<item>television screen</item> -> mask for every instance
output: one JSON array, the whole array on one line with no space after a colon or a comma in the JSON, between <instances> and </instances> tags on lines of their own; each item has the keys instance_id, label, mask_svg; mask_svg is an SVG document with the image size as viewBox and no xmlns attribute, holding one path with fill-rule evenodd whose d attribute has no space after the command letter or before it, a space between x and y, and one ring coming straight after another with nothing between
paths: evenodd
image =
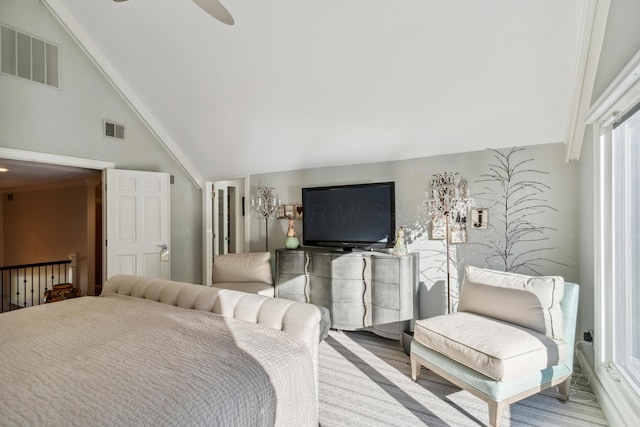
<instances>
[{"instance_id":1,"label":"television screen","mask_svg":"<svg viewBox=\"0 0 640 427\"><path fill-rule=\"evenodd\" d=\"M314 246L338 246L346 249L357 248L377 248L390 247L394 244L395 232L395 193L394 182L305 188L302 189L303 220L303 245Z\"/></svg>"}]
</instances>

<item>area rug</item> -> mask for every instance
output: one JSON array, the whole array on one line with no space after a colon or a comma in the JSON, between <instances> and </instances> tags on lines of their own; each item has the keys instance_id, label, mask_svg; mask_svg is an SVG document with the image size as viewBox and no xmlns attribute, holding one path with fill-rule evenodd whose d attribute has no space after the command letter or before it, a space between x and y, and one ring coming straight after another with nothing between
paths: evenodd
<instances>
[{"instance_id":1,"label":"area rug","mask_svg":"<svg viewBox=\"0 0 640 427\"><path fill-rule=\"evenodd\" d=\"M488 409L485 403L424 368L417 383L411 380L409 358L403 351L398 341L390 340L365 332L340 332L332 330L320 346L319 364L320 396L320 423L322 427L345 426L479 426L488 425ZM564 403L556 398L557 389L552 388L511 405L504 411L502 426L606 426L607 422L601 410L586 386L578 384L568 403Z\"/></svg>"}]
</instances>

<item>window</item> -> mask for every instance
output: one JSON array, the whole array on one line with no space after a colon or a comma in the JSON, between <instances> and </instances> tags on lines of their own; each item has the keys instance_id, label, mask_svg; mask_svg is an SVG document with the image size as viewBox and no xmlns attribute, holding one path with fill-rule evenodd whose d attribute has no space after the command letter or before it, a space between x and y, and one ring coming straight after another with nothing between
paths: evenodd
<instances>
[{"instance_id":1,"label":"window","mask_svg":"<svg viewBox=\"0 0 640 427\"><path fill-rule=\"evenodd\" d=\"M595 237L594 318L594 369L596 377L592 383L600 404L612 425L637 425L640 415L640 52L638 52L591 108L587 116L587 123L594 124L595 150L594 173L595 177L594 210Z\"/></svg>"},{"instance_id":2,"label":"window","mask_svg":"<svg viewBox=\"0 0 640 427\"><path fill-rule=\"evenodd\" d=\"M611 228L613 243L613 258L614 274L612 286L613 290L612 324L614 331L612 338L612 352L611 357L618 371L640 396L640 262L640 187L640 112L636 107L613 126L611 145L612 175L612 223Z\"/></svg>"}]
</instances>

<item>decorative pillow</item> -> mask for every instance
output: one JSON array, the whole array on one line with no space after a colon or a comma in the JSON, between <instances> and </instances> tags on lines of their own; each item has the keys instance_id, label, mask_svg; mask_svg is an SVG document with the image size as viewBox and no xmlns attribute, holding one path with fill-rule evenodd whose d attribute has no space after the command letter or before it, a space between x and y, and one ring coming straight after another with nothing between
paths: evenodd
<instances>
[{"instance_id":1,"label":"decorative pillow","mask_svg":"<svg viewBox=\"0 0 640 427\"><path fill-rule=\"evenodd\" d=\"M53 289L49 289L44 292L44 303L48 303L53 302L74 298L81 296L80 289L73 286L73 284L66 283L64 284L59 284L53 285Z\"/></svg>"},{"instance_id":2,"label":"decorative pillow","mask_svg":"<svg viewBox=\"0 0 640 427\"><path fill-rule=\"evenodd\" d=\"M559 305L564 293L564 279L559 276L539 276L539 277L467 266L460 296L458 311L475 313L525 327L544 334L553 339L563 339L563 313Z\"/></svg>"},{"instance_id":3,"label":"decorative pillow","mask_svg":"<svg viewBox=\"0 0 640 427\"><path fill-rule=\"evenodd\" d=\"M269 284L273 284L270 261L271 252L258 252L256 253L248 253L215 255L212 272L212 283L229 282L261 282Z\"/></svg>"}]
</instances>

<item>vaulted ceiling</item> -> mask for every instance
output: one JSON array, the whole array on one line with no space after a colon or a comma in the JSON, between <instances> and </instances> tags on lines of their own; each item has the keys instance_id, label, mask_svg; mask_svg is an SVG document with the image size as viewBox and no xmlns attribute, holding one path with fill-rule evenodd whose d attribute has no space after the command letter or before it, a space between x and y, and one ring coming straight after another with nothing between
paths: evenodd
<instances>
[{"instance_id":1,"label":"vaulted ceiling","mask_svg":"<svg viewBox=\"0 0 640 427\"><path fill-rule=\"evenodd\" d=\"M389 0L221 0L236 22L232 27L215 20L190 0L133 0L127 1L43 0L152 126L164 142L188 168L205 177L236 176L266 172L394 160L510 146L565 142L575 119L575 102L583 82L585 38L589 31L588 0L485 0L481 1Z\"/></svg>"}]
</instances>

